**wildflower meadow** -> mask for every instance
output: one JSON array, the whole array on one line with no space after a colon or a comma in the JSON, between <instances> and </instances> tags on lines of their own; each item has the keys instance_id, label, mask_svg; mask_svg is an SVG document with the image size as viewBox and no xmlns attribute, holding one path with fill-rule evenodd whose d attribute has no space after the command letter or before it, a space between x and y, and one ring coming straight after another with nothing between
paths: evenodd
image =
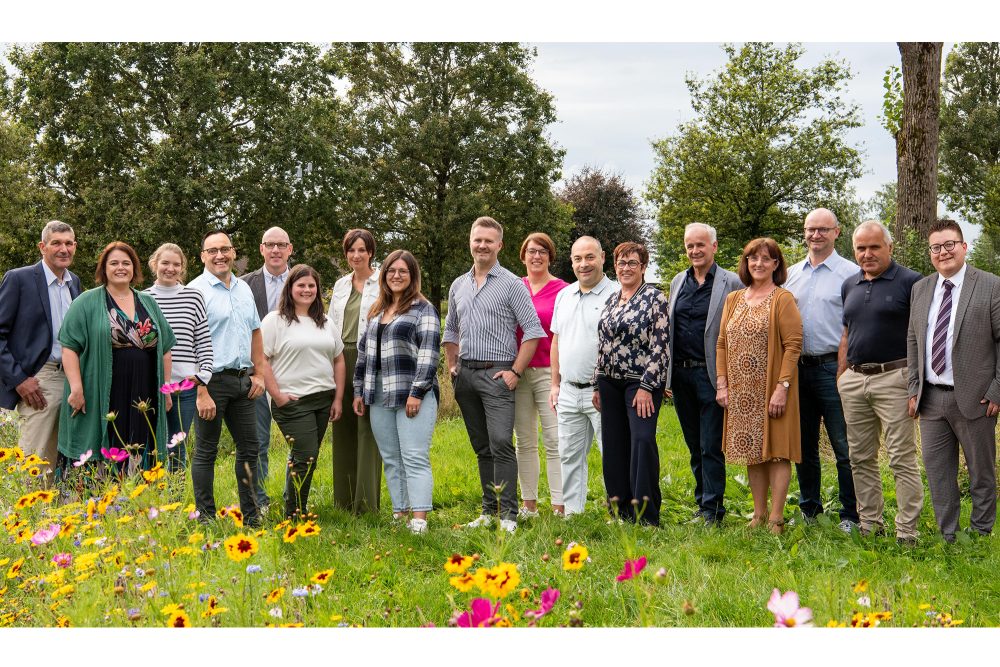
<instances>
[{"instance_id":1,"label":"wildflower meadow","mask_svg":"<svg viewBox=\"0 0 1000 667\"><path fill-rule=\"evenodd\" d=\"M730 466L726 495L728 515L721 528L706 527L696 518L687 452L672 408L661 413L659 433L664 498L663 527L656 529L611 522L602 501L599 454L591 451L590 501L585 513L565 520L550 513L543 484L540 518L522 521L513 535L494 528L469 529L461 526L478 514L479 490L474 457L460 418L441 419L431 449L435 486L429 533L417 536L392 518L385 491L380 515L353 516L332 507L329 435L320 453L310 515L296 521L281 520L279 503L272 505L261 529L245 527L236 500L231 440L222 445L216 482L218 517L200 517L195 510L189 474L158 465L144 472L97 474L87 454L74 464L67 482L52 491L41 488L42 462L16 448L16 415L4 411L0 417L0 626L29 627L430 627L626 627L843 627L852 628L994 626L1000 624L1000 560L995 539L961 535L954 545L936 536L930 507L924 508L917 547L898 546L893 538L840 533L832 513L814 525L804 525L794 505L788 507L793 526L781 537L745 526L752 507L744 469ZM274 428L268 494L280 499L288 448ZM824 467L825 497L835 498L832 458ZM127 449L109 450L101 458L136 458ZM887 512L894 512L892 486L886 473Z\"/></svg>"}]
</instances>

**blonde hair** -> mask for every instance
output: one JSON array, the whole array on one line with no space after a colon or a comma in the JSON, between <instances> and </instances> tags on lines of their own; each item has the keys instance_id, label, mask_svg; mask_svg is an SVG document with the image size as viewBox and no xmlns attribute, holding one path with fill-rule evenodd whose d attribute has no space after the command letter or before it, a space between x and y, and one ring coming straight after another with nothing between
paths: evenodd
<instances>
[{"instance_id":1,"label":"blonde hair","mask_svg":"<svg viewBox=\"0 0 1000 667\"><path fill-rule=\"evenodd\" d=\"M181 269L179 278L179 282L183 282L186 276L187 262L186 256L182 249L176 244L167 242L159 246L150 257L148 261L148 265L155 279L156 273L156 265L164 252L172 252L177 254L181 259Z\"/></svg>"}]
</instances>

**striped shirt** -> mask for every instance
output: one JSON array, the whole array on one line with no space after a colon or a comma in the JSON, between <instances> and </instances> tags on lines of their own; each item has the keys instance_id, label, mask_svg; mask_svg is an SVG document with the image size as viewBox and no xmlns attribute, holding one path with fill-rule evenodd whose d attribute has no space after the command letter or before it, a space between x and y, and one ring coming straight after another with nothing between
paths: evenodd
<instances>
[{"instance_id":1,"label":"striped shirt","mask_svg":"<svg viewBox=\"0 0 1000 667\"><path fill-rule=\"evenodd\" d=\"M440 336L440 318L435 308L427 301L418 301L413 304L408 311L399 315L386 325L381 337L381 369L376 371L377 337L381 313L374 314L368 321L366 329L360 333L358 344L358 359L354 372L353 384L355 397L362 397L366 405L371 405L374 401L376 373L381 377L385 408L402 408L410 396L422 400L427 392L435 388L437 384L436 373L439 360Z\"/></svg>"},{"instance_id":2,"label":"striped shirt","mask_svg":"<svg viewBox=\"0 0 1000 667\"><path fill-rule=\"evenodd\" d=\"M212 343L208 326L205 302L201 292L179 284L171 287L154 284L144 291L153 296L176 337L177 341L171 351L172 357L172 369L170 382L178 382L185 378L197 376L206 385L212 377L213 357Z\"/></svg>"},{"instance_id":3,"label":"striped shirt","mask_svg":"<svg viewBox=\"0 0 1000 667\"><path fill-rule=\"evenodd\" d=\"M523 330L523 340L539 339L546 337L528 290L520 278L495 262L481 287L477 287L473 269L455 279L449 290L448 307L443 342L459 344L459 357L466 360L489 361L510 363L516 358L519 348L516 336L517 326Z\"/></svg>"}]
</instances>

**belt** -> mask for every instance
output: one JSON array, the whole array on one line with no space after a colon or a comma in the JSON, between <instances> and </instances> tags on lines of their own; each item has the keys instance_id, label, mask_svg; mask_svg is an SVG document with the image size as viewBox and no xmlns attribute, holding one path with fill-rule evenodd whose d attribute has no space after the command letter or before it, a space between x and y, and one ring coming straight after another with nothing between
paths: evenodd
<instances>
[{"instance_id":1,"label":"belt","mask_svg":"<svg viewBox=\"0 0 1000 667\"><path fill-rule=\"evenodd\" d=\"M225 375L237 377L241 378L252 374L252 368L244 368L238 369L226 368L213 374L218 375Z\"/></svg>"},{"instance_id":2,"label":"belt","mask_svg":"<svg viewBox=\"0 0 1000 667\"><path fill-rule=\"evenodd\" d=\"M579 389L592 388L596 386L596 382L580 383L571 381L567 381L568 384L574 387Z\"/></svg>"},{"instance_id":3,"label":"belt","mask_svg":"<svg viewBox=\"0 0 1000 667\"><path fill-rule=\"evenodd\" d=\"M838 352L832 352L826 354L813 356L807 355L801 355L798 364L805 366L816 366L831 362L836 362L838 359Z\"/></svg>"},{"instance_id":4,"label":"belt","mask_svg":"<svg viewBox=\"0 0 1000 667\"><path fill-rule=\"evenodd\" d=\"M936 384L925 381L924 383L925 387L931 388L942 391L950 392L954 391L954 386L950 385L946 385Z\"/></svg>"},{"instance_id":5,"label":"belt","mask_svg":"<svg viewBox=\"0 0 1000 667\"><path fill-rule=\"evenodd\" d=\"M899 360L883 363L874 363L850 364L848 367L855 372L865 375L874 375L906 367L907 363L906 359Z\"/></svg>"},{"instance_id":6,"label":"belt","mask_svg":"<svg viewBox=\"0 0 1000 667\"><path fill-rule=\"evenodd\" d=\"M63 369L63 365L61 361L48 361L43 365L48 366L53 366L56 370L60 371Z\"/></svg>"},{"instance_id":7,"label":"belt","mask_svg":"<svg viewBox=\"0 0 1000 667\"><path fill-rule=\"evenodd\" d=\"M677 362L677 365L682 368L707 368L707 362L703 361L687 359L685 360L681 360Z\"/></svg>"},{"instance_id":8,"label":"belt","mask_svg":"<svg viewBox=\"0 0 1000 667\"><path fill-rule=\"evenodd\" d=\"M513 361L506 362L502 361L483 361L460 359L460 363L463 367L471 369L482 370L497 367L512 367Z\"/></svg>"}]
</instances>

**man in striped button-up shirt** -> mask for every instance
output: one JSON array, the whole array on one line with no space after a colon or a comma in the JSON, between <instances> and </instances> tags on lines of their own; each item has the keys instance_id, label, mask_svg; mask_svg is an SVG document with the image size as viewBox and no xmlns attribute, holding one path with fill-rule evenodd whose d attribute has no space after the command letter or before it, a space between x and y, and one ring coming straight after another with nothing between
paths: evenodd
<instances>
[{"instance_id":1,"label":"man in striped button-up shirt","mask_svg":"<svg viewBox=\"0 0 1000 667\"><path fill-rule=\"evenodd\" d=\"M498 263L498 254L502 247L503 228L490 217L480 217L474 222L470 235L470 250L475 263L471 271L458 277L450 287L444 337L447 362L455 393L478 463L483 495L481 516L469 523L470 528L489 525L499 510L502 528L512 533L516 528L517 504L517 464L513 445L514 391L538 344L545 334L523 281ZM516 330L519 325L524 333L520 349L517 344Z\"/></svg>"}]
</instances>

